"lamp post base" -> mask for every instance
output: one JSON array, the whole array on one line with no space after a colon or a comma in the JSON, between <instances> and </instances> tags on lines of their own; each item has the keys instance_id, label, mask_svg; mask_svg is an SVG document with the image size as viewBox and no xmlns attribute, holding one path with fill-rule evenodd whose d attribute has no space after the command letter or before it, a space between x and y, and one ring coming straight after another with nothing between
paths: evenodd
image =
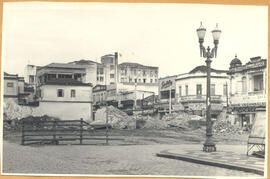
<instances>
[{"instance_id":1,"label":"lamp post base","mask_svg":"<svg viewBox=\"0 0 270 179\"><path fill-rule=\"evenodd\" d=\"M204 143L203 147L203 151L206 152L215 152L216 151L216 147L215 144L211 143Z\"/></svg>"}]
</instances>

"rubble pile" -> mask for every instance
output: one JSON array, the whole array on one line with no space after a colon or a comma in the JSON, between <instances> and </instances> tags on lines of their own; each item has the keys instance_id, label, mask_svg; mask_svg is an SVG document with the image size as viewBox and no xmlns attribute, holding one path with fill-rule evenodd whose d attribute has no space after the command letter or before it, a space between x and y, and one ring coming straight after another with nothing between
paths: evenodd
<instances>
[{"instance_id":1,"label":"rubble pile","mask_svg":"<svg viewBox=\"0 0 270 179\"><path fill-rule=\"evenodd\" d=\"M195 115L191 115L187 113L181 112L177 113L166 114L165 116L163 116L162 120L163 120L167 123L169 127L176 127L186 129L195 129L200 127L202 122L202 117Z\"/></svg>"},{"instance_id":2,"label":"rubble pile","mask_svg":"<svg viewBox=\"0 0 270 179\"><path fill-rule=\"evenodd\" d=\"M39 111L37 107L22 106L18 105L18 104L15 99L4 99L3 108L3 110L5 117L6 120L19 120L26 117L31 116L40 116L41 112Z\"/></svg>"},{"instance_id":3,"label":"rubble pile","mask_svg":"<svg viewBox=\"0 0 270 179\"><path fill-rule=\"evenodd\" d=\"M168 127L168 123L167 125L166 121L162 120L156 119L150 116L144 116L138 115L140 116L136 116L135 118L137 122L136 124L136 128L153 129L164 129ZM139 125L140 124L142 125Z\"/></svg>"},{"instance_id":4,"label":"rubble pile","mask_svg":"<svg viewBox=\"0 0 270 179\"><path fill-rule=\"evenodd\" d=\"M109 106L107 107L108 111L108 123L111 124L112 128L119 129L135 129L136 127L136 122L133 118L129 116L124 112L112 106ZM104 107L102 108L97 110L95 116L95 121L94 121L90 124L105 124L106 122L106 107Z\"/></svg>"},{"instance_id":5,"label":"rubble pile","mask_svg":"<svg viewBox=\"0 0 270 179\"><path fill-rule=\"evenodd\" d=\"M231 124L231 121L226 118L224 119L220 119L215 121L213 125L213 132L218 135L220 134L224 135L222 134L242 134L243 132L241 128L237 126Z\"/></svg>"}]
</instances>

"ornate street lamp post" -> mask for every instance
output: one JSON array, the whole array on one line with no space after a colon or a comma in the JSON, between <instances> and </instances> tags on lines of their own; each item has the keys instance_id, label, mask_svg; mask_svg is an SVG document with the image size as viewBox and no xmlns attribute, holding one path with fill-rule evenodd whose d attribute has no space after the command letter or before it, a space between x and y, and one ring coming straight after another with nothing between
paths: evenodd
<instances>
[{"instance_id":1,"label":"ornate street lamp post","mask_svg":"<svg viewBox=\"0 0 270 179\"><path fill-rule=\"evenodd\" d=\"M206 105L206 140L204 144L203 145L203 151L208 152L212 152L216 151L216 147L213 141L212 136L212 130L211 111L211 105L210 80L211 66L212 58L217 56L217 51L221 30L218 30L218 25L216 25L216 29L212 31L212 33L214 41L214 46L211 50L209 46L208 45L207 50L203 45L204 39L206 31L206 29L202 26L202 22L201 25L197 30L197 34L199 39L200 49L200 56L204 58L206 58L207 74L207 86Z\"/></svg>"}]
</instances>

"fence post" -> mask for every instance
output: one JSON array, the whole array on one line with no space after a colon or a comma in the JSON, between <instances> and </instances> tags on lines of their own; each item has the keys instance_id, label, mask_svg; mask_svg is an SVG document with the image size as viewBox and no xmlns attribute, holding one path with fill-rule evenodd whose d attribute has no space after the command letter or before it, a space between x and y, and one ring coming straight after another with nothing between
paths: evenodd
<instances>
[{"instance_id":1,"label":"fence post","mask_svg":"<svg viewBox=\"0 0 270 179\"><path fill-rule=\"evenodd\" d=\"M56 140L56 120L55 118L53 125L53 143L57 144L55 143L57 143Z\"/></svg>"},{"instance_id":2,"label":"fence post","mask_svg":"<svg viewBox=\"0 0 270 179\"><path fill-rule=\"evenodd\" d=\"M106 104L106 143L108 146L108 107Z\"/></svg>"},{"instance_id":3,"label":"fence post","mask_svg":"<svg viewBox=\"0 0 270 179\"><path fill-rule=\"evenodd\" d=\"M80 143L82 146L82 140L83 126L83 118L81 118L80 121Z\"/></svg>"},{"instance_id":4,"label":"fence post","mask_svg":"<svg viewBox=\"0 0 270 179\"><path fill-rule=\"evenodd\" d=\"M21 141L21 145L24 145L24 140L25 142L24 137L24 120L22 120L21 133L22 131Z\"/></svg>"}]
</instances>

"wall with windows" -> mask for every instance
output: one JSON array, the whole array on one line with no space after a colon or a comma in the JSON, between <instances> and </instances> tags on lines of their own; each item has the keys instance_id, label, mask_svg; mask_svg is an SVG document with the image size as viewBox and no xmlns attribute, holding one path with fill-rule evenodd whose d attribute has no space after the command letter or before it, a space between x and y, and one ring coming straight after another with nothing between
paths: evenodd
<instances>
[{"instance_id":1,"label":"wall with windows","mask_svg":"<svg viewBox=\"0 0 270 179\"><path fill-rule=\"evenodd\" d=\"M201 78L193 77L195 78L190 78L176 81L176 93L178 97L180 96L199 95L206 95L206 78ZM216 78L212 77L211 80L211 88L210 86L211 91L211 95L219 95L226 96L226 90L230 89L229 88L229 79L227 78Z\"/></svg>"},{"instance_id":2,"label":"wall with windows","mask_svg":"<svg viewBox=\"0 0 270 179\"><path fill-rule=\"evenodd\" d=\"M90 86L75 86L57 85L42 85L40 88L41 97L40 95L40 101L65 101L76 102L74 101L81 102L92 102L92 87Z\"/></svg>"},{"instance_id":3,"label":"wall with windows","mask_svg":"<svg viewBox=\"0 0 270 179\"><path fill-rule=\"evenodd\" d=\"M4 97L6 97L10 96L10 97L14 96L14 97L18 96L18 81L15 79L4 79Z\"/></svg>"}]
</instances>

